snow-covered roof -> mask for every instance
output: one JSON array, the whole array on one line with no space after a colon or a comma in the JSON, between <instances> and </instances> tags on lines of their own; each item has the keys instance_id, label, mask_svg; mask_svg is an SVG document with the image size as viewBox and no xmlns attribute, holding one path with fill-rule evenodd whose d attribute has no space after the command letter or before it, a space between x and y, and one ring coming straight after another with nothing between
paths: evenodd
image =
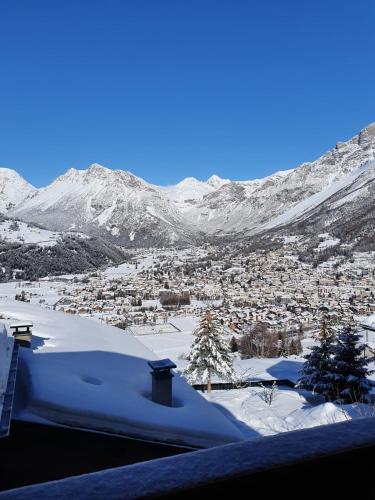
<instances>
[{"instance_id":1,"label":"snow-covered roof","mask_svg":"<svg viewBox=\"0 0 375 500\"><path fill-rule=\"evenodd\" d=\"M370 326L375 328L375 314L372 314L372 315L365 317L361 323L364 325Z\"/></svg>"},{"instance_id":2,"label":"snow-covered roof","mask_svg":"<svg viewBox=\"0 0 375 500\"><path fill-rule=\"evenodd\" d=\"M32 349L21 349L20 355L24 368L20 373L26 385L25 408L16 410L17 418L32 421L46 420L52 423L83 427L161 441L171 442L195 446L212 446L244 439L239 430L222 414L176 374L173 380L174 407L162 406L151 401L151 376L148 361L157 359L156 355L150 351L128 332L94 321L42 308L32 304L7 300L0 300L0 313L12 321L33 321Z\"/></svg>"}]
</instances>

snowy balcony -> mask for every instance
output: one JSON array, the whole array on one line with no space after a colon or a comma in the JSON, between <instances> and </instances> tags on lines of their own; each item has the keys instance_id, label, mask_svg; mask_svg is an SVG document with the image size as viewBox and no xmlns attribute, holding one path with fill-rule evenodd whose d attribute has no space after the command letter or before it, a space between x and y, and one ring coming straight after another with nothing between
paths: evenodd
<instances>
[{"instance_id":1,"label":"snowy balcony","mask_svg":"<svg viewBox=\"0 0 375 500\"><path fill-rule=\"evenodd\" d=\"M300 500L306 498L373 499L374 487L371 479L374 469L375 429L373 417L285 433L183 454L82 475L77 475L62 480L38 484L0 493L0 497L9 500L20 500L25 498L62 499L78 498L91 499L179 498L230 498L234 495L262 498L283 498Z\"/></svg>"}]
</instances>

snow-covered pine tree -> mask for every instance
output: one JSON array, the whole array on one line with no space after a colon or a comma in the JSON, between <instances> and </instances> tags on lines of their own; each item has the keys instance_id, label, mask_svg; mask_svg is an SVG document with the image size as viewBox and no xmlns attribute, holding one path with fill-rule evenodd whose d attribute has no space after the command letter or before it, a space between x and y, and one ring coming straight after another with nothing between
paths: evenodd
<instances>
[{"instance_id":1,"label":"snow-covered pine tree","mask_svg":"<svg viewBox=\"0 0 375 500\"><path fill-rule=\"evenodd\" d=\"M312 347L311 352L305 356L306 361L301 371L301 376L297 383L297 387L309 390L323 395L326 400L333 400L335 391L331 376L332 362L332 347L334 340L334 333L324 319L321 324L319 335L318 334L319 345Z\"/></svg>"},{"instance_id":2,"label":"snow-covered pine tree","mask_svg":"<svg viewBox=\"0 0 375 500\"><path fill-rule=\"evenodd\" d=\"M289 345L286 333L285 331L279 331L277 335L278 339L277 341L278 349L278 357L288 357L289 355Z\"/></svg>"},{"instance_id":3,"label":"snow-covered pine tree","mask_svg":"<svg viewBox=\"0 0 375 500\"><path fill-rule=\"evenodd\" d=\"M303 350L303 348L301 340L299 336L294 340L295 348L295 354L299 356L300 355L302 354Z\"/></svg>"},{"instance_id":4,"label":"snow-covered pine tree","mask_svg":"<svg viewBox=\"0 0 375 500\"><path fill-rule=\"evenodd\" d=\"M207 311L202 318L198 327L193 333L194 337L190 350L189 357L190 361L184 372L184 375L190 383L202 382L207 384L207 392L211 392L211 385L212 375L215 374L223 379L231 381L235 380L235 373L232 365L233 361L229 345L224 336L223 325L215 318L211 312Z\"/></svg>"},{"instance_id":5,"label":"snow-covered pine tree","mask_svg":"<svg viewBox=\"0 0 375 500\"><path fill-rule=\"evenodd\" d=\"M367 367L369 361L364 355L365 345L359 343L361 338L351 320L347 325L343 326L339 331L337 335L337 343L332 348L333 357L331 361L330 372L331 370L330 379L334 389L334 397L331 399L340 401L344 403L366 402L366 396L372 388L367 377L371 372Z\"/></svg>"},{"instance_id":6,"label":"snow-covered pine tree","mask_svg":"<svg viewBox=\"0 0 375 500\"><path fill-rule=\"evenodd\" d=\"M235 337L233 335L229 344L230 349L232 353L238 352L239 348L238 349L238 344Z\"/></svg>"}]
</instances>

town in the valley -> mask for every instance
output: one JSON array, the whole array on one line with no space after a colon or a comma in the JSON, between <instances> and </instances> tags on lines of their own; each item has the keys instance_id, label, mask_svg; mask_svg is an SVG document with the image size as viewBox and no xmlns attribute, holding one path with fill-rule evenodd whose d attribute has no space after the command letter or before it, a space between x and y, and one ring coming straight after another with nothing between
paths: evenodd
<instances>
[{"instance_id":1,"label":"town in the valley","mask_svg":"<svg viewBox=\"0 0 375 500\"><path fill-rule=\"evenodd\" d=\"M94 331L104 325L101 335L103 343L116 332L123 332L124 343L130 334L159 359L170 359L176 366L176 376L185 377L187 368L192 361L191 348L207 311L219 322L225 341L230 348L234 374L230 391L219 387L225 380L219 373L213 374L212 381L217 386L209 394L203 382L203 396L225 413L246 438L253 438L255 433L266 435L355 418L373 412L373 405L334 405L330 398L298 387L306 357L320 341L323 322L340 331L349 321L354 321L366 346L363 354L372 368L375 345L375 327L361 328L373 320L375 311L375 252L354 252L349 259L339 259L335 256L316 264L301 261L299 245L293 240L279 249L250 251L244 246L216 246L206 245L176 249L166 248L128 249L125 262L86 273L46 277L33 281L23 279L22 272L15 270L15 280L0 284L0 300L12 299L11 312L14 307L34 306L43 315L43 311L58 312L62 322L82 318L86 320L85 332L76 332L71 335L90 335L89 323ZM55 345L53 330L42 343ZM118 327L107 331L107 325ZM375 377L370 373L371 384ZM251 384L247 388L240 384ZM195 383L201 383L198 376Z\"/></svg>"},{"instance_id":2,"label":"town in the valley","mask_svg":"<svg viewBox=\"0 0 375 500\"><path fill-rule=\"evenodd\" d=\"M38 282L14 281L14 292L18 299L40 303L59 311L94 318L122 328L141 326L143 330L162 331L163 325L176 317L200 316L207 309L215 309L225 325L235 333L245 332L258 323L265 324L268 329L292 335L302 331L311 332L319 327L323 311L335 323L345 316L366 316L375 312L375 253L355 254L355 261L347 261L340 266L327 262L315 267L300 261L293 246L273 251L260 251L247 254L244 250L228 247L211 247L207 245L202 248L134 250L129 255L128 261L118 266L87 274L44 278ZM54 289L52 300L43 296L44 291Z\"/></svg>"}]
</instances>

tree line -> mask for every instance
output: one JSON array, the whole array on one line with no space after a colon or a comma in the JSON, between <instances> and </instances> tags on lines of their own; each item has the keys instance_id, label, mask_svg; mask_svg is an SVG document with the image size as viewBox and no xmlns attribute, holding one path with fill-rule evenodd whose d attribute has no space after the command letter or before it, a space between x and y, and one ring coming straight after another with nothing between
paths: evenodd
<instances>
[{"instance_id":1,"label":"tree line","mask_svg":"<svg viewBox=\"0 0 375 500\"><path fill-rule=\"evenodd\" d=\"M50 275L73 274L95 269L109 263L118 264L124 261L126 257L124 252L115 246L98 238L85 239L74 236L65 236L53 246L42 246L34 244L11 243L0 241L0 281L8 281L13 279L13 270L22 270L19 277L32 281Z\"/></svg>"},{"instance_id":2,"label":"tree line","mask_svg":"<svg viewBox=\"0 0 375 500\"><path fill-rule=\"evenodd\" d=\"M287 357L293 355L300 355L302 352L302 345L301 341L303 337L302 327L297 334L288 335L285 330L271 331L265 323L259 322L254 325L248 332L241 336L238 341L234 335L230 342L231 352L239 352L242 359L247 359L255 357L266 358Z\"/></svg>"}]
</instances>

